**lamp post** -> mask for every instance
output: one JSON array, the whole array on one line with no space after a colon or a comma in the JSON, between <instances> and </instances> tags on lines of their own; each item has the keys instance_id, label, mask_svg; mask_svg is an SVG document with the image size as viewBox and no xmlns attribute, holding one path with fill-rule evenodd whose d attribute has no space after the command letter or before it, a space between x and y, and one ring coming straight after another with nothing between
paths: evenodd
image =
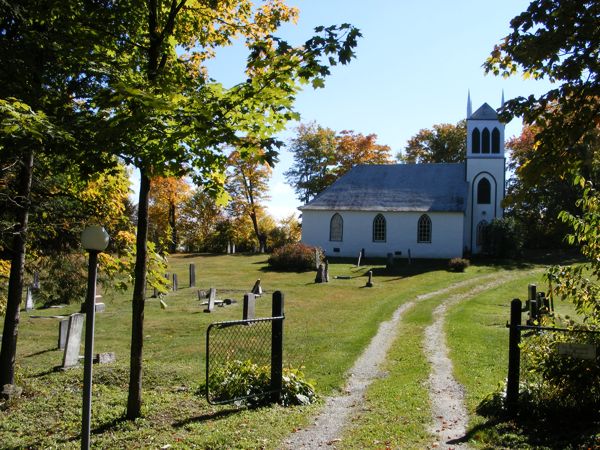
<instances>
[{"instance_id":1,"label":"lamp post","mask_svg":"<svg viewBox=\"0 0 600 450\"><path fill-rule=\"evenodd\" d=\"M99 226L89 226L83 230L81 237L82 246L89 254L88 277L87 294L85 303L86 313L85 351L84 356L84 383L83 394L82 417L81 449L90 449L91 404L94 331L97 270L97 262L98 254L107 248L109 241L109 235L103 227Z\"/></svg>"}]
</instances>

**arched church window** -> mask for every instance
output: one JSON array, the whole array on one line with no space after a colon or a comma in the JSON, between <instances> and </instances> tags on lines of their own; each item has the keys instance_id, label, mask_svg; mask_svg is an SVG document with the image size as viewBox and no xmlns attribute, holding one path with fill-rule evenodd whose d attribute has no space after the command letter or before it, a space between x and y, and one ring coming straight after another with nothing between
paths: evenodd
<instances>
[{"instance_id":1,"label":"arched church window","mask_svg":"<svg viewBox=\"0 0 600 450\"><path fill-rule=\"evenodd\" d=\"M373 221L373 242L386 242L386 219L382 214L378 214Z\"/></svg>"},{"instance_id":2,"label":"arched church window","mask_svg":"<svg viewBox=\"0 0 600 450\"><path fill-rule=\"evenodd\" d=\"M472 132L472 153L480 153L481 149L480 144L481 137L480 139L480 132L478 128L475 128Z\"/></svg>"},{"instance_id":3,"label":"arched church window","mask_svg":"<svg viewBox=\"0 0 600 450\"><path fill-rule=\"evenodd\" d=\"M490 134L489 129L485 128L482 133L482 145L481 152L484 153L490 153Z\"/></svg>"},{"instance_id":4,"label":"arched church window","mask_svg":"<svg viewBox=\"0 0 600 450\"><path fill-rule=\"evenodd\" d=\"M500 131L495 127L492 132L492 153L496 154L500 153Z\"/></svg>"},{"instance_id":5,"label":"arched church window","mask_svg":"<svg viewBox=\"0 0 600 450\"><path fill-rule=\"evenodd\" d=\"M477 204L491 204L491 184L487 178L482 178L477 185Z\"/></svg>"},{"instance_id":6,"label":"arched church window","mask_svg":"<svg viewBox=\"0 0 600 450\"><path fill-rule=\"evenodd\" d=\"M343 219L341 215L336 212L332 217L330 221L330 236L329 241L343 241Z\"/></svg>"},{"instance_id":7,"label":"arched church window","mask_svg":"<svg viewBox=\"0 0 600 450\"><path fill-rule=\"evenodd\" d=\"M417 238L417 242L422 243L431 243L432 229L431 219L428 215L424 214L418 220Z\"/></svg>"},{"instance_id":8,"label":"arched church window","mask_svg":"<svg viewBox=\"0 0 600 450\"><path fill-rule=\"evenodd\" d=\"M486 237L487 229L488 222L485 220L483 220L478 223L476 230L476 245L479 246L483 245L485 241Z\"/></svg>"}]
</instances>

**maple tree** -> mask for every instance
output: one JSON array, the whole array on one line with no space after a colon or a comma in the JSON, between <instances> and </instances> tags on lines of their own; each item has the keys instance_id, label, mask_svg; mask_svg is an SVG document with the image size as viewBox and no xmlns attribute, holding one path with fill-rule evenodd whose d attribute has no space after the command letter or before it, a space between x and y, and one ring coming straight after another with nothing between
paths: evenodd
<instances>
[{"instance_id":1,"label":"maple tree","mask_svg":"<svg viewBox=\"0 0 600 450\"><path fill-rule=\"evenodd\" d=\"M159 247L164 242L168 242L168 248L170 253L176 253L179 241L178 231L180 227L178 220L178 208L188 200L191 196L191 188L184 178L180 177L159 177L152 178L152 183L149 195L149 205L148 209L149 221L149 233L153 242Z\"/></svg>"},{"instance_id":2,"label":"maple tree","mask_svg":"<svg viewBox=\"0 0 600 450\"><path fill-rule=\"evenodd\" d=\"M559 161L572 161L574 170L580 161L577 154L571 150L589 132L598 126L600 114L600 38L597 24L600 17L600 4L594 0L533 0L526 10L511 20L512 31L494 49L484 66L486 71L507 77L522 72L525 78L546 79L557 86L540 96L517 97L506 102L501 113L505 122L514 116L521 116L525 123L539 127L537 139L540 143L538 156L530 162L531 169L543 174L547 169L546 162Z\"/></svg>"},{"instance_id":3,"label":"maple tree","mask_svg":"<svg viewBox=\"0 0 600 450\"><path fill-rule=\"evenodd\" d=\"M334 171L336 179L340 177L349 171L353 167L360 164L388 164L392 163L391 150L389 146L376 143L378 135L374 134L365 135L349 130L344 130L337 135L337 139L335 151L335 157L336 165Z\"/></svg>"},{"instance_id":4,"label":"maple tree","mask_svg":"<svg viewBox=\"0 0 600 450\"><path fill-rule=\"evenodd\" d=\"M294 162L291 168L284 174L288 183L293 187L299 199L305 203L321 192L357 164L388 164L392 162L390 146L377 144L377 136L373 134L365 135L349 130L344 130L338 134L334 131L312 122L308 124L301 124L296 130L296 135L290 142L288 148L293 154Z\"/></svg>"},{"instance_id":5,"label":"maple tree","mask_svg":"<svg viewBox=\"0 0 600 450\"><path fill-rule=\"evenodd\" d=\"M139 417L141 411L143 332L147 259L148 209L151 180L158 176L179 176L190 172L195 183L207 192L218 194L222 191L226 158L222 151L224 144L233 145L250 138L269 154L275 153L272 135L281 130L287 121L296 116L293 110L294 97L303 83L311 82L314 87L322 86L332 64L350 62L359 32L349 25L318 27L315 36L297 48L272 35L283 22L295 21L298 11L279 0L269 0L255 6L248 0L236 0L229 2L183 0L175 1L149 0L143 3L133 2L116 3L97 11L99 16L108 15L113 24L106 34L102 52L117 55L115 63L108 69L108 78L104 89L94 96L93 103L105 121L98 133L103 148L138 168L140 175L136 245L136 271L133 291L132 330L129 391L126 416L131 419ZM209 78L205 62L214 56L218 48L229 45L237 38L244 39L248 49L247 80L228 89Z\"/></svg>"},{"instance_id":6,"label":"maple tree","mask_svg":"<svg viewBox=\"0 0 600 450\"><path fill-rule=\"evenodd\" d=\"M229 159L232 168L226 188L231 197L228 209L232 217L246 216L250 218L260 252L265 252L267 245L267 235L261 227L259 222L265 215L264 201L269 199L268 194L269 187L268 182L272 172L272 168L265 159L264 151L258 150L244 158L238 149L230 154Z\"/></svg>"},{"instance_id":7,"label":"maple tree","mask_svg":"<svg viewBox=\"0 0 600 450\"><path fill-rule=\"evenodd\" d=\"M410 138L403 152L397 155L398 160L405 163L451 163L464 161L466 156L466 121L462 120L455 125L445 123L433 125L432 129L421 129L417 134Z\"/></svg>"}]
</instances>

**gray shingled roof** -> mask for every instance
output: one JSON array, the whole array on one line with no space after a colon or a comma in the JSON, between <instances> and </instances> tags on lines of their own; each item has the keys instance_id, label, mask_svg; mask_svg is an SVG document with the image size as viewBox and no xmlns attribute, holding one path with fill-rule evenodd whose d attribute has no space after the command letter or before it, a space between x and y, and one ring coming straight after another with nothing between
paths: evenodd
<instances>
[{"instance_id":1,"label":"gray shingled roof","mask_svg":"<svg viewBox=\"0 0 600 450\"><path fill-rule=\"evenodd\" d=\"M498 120L498 116L496 112L489 104L485 103L473 113L469 119L478 120Z\"/></svg>"},{"instance_id":2,"label":"gray shingled roof","mask_svg":"<svg viewBox=\"0 0 600 450\"><path fill-rule=\"evenodd\" d=\"M303 210L355 210L378 211L444 211L461 212L465 211L467 192L467 184L465 180L465 165L461 163L455 164L407 164L385 165L360 165L355 167L307 204L298 209Z\"/></svg>"}]
</instances>

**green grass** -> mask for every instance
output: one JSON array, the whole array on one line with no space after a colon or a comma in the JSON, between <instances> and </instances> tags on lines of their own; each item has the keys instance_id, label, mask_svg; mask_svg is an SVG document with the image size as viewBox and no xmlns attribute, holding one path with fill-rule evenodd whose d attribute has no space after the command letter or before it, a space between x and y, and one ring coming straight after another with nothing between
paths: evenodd
<instances>
[{"instance_id":1,"label":"green grass","mask_svg":"<svg viewBox=\"0 0 600 450\"><path fill-rule=\"evenodd\" d=\"M315 380L320 396L328 395L343 387L346 372L368 343L382 321L388 320L399 305L425 293L500 270L498 266L474 264L464 273L449 273L440 262L423 261L388 272L379 264L357 268L347 261L333 261L330 266L331 283L315 285L313 273L280 273L267 270L265 255L180 255L169 258L170 271L178 274L180 291L170 293L164 300L168 306L164 311L156 299L148 299L145 311L143 418L132 423L123 420L127 394L131 321L131 294L103 293L107 311L96 316L95 352L115 352L118 360L114 364L94 367L92 442L96 448L157 448L168 444L176 448L277 448L288 433L308 423L318 406L283 408L277 406L252 410L210 406L197 391L204 378L205 334L210 322L240 319L242 314L241 299L259 277L266 294L257 301L257 316L270 316L270 293L280 289L285 295L284 365L301 367L309 379ZM81 368L58 373L51 369L61 363L62 353L56 349L58 327L56 319L33 319L33 315L69 314L80 309L76 304L63 309L42 310L22 313L17 354L17 384L24 387L24 396L0 410L0 441L3 447L48 447L75 448L79 446L82 379ZM388 441L401 448L422 448L429 438L422 424L430 417L423 382L428 370L420 348L422 330L430 319L431 309L441 298L422 303L407 315L386 367L390 376L376 382L369 393L370 408L356 420L356 429L350 432L357 447L381 448ZM197 299L196 290L216 287L220 298L229 297L238 300L237 304L205 314ZM188 288L188 265L195 262L197 289ZM373 288L365 288L367 270L375 273ZM508 267L514 271L530 270L530 266ZM347 280L335 279L336 275L352 276Z\"/></svg>"}]
</instances>

